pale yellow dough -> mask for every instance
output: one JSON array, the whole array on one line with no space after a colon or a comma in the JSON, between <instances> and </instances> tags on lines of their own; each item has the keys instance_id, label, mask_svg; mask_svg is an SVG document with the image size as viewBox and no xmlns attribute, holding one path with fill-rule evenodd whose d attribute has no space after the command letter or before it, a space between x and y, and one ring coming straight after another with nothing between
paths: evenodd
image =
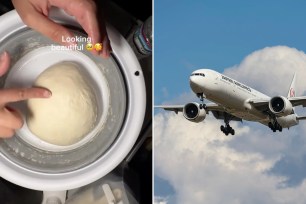
<instances>
[{"instance_id":1,"label":"pale yellow dough","mask_svg":"<svg viewBox=\"0 0 306 204\"><path fill-rule=\"evenodd\" d=\"M81 67L74 63L70 62L63 62L52 66L39 75L35 82L35 86L47 88L52 92L51 98L45 99L32 99L28 100L28 107L29 111L27 117L27 124L32 133L41 139L49 143L62 146L71 145L81 140L85 135L91 131L96 121L97 106L95 96L92 88L88 82L88 80L81 71Z\"/></svg>"}]
</instances>

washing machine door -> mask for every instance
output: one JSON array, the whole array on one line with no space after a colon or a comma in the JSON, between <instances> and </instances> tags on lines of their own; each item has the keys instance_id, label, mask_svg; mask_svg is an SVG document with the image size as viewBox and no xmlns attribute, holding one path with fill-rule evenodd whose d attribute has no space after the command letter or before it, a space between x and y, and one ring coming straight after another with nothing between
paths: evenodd
<instances>
[{"instance_id":1,"label":"washing machine door","mask_svg":"<svg viewBox=\"0 0 306 204\"><path fill-rule=\"evenodd\" d=\"M93 55L85 49L73 50L61 50L53 47L58 45L40 34L24 25L16 11L12 11L0 17L0 52L8 51L11 56L11 67L8 74L0 78L0 87L26 87L31 86L38 75L51 65L63 61L75 61L83 67L95 88L97 100L99 104L97 112L99 120L92 131L82 141L70 146L58 146L49 144L36 138L27 127L26 120L23 127L11 139L0 139L0 176L11 182L24 187L36 190L53 191L66 190L80 187L93 182L110 172L123 160L132 148L140 132L144 119L146 103L145 83L142 71L138 61L132 50L124 38L109 25L107 29L113 51L109 59L104 59ZM73 17L66 14L61 10L54 10L50 13L52 19L66 26L75 36L86 37ZM23 111L23 116L27 114L26 102L20 102L12 105ZM85 48L87 42L80 42L79 46Z\"/></svg>"}]
</instances>

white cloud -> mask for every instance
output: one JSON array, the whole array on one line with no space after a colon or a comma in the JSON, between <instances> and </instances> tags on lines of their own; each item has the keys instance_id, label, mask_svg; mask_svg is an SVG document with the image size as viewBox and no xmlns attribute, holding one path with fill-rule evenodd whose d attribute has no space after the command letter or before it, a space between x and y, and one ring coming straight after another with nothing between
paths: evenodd
<instances>
[{"instance_id":1,"label":"white cloud","mask_svg":"<svg viewBox=\"0 0 306 204\"><path fill-rule=\"evenodd\" d=\"M155 118L155 165L156 173L160 176L167 179L177 192L177 203L204 203L222 203L226 200L230 201L236 198L247 197L249 192L261 187L260 183L252 182L254 178L258 179L261 174L272 166L275 161L264 159L262 155L258 153L240 153L226 145L233 137L225 137L219 130L220 123L210 118L205 121L205 124L195 124L187 121L182 117L177 117L173 114L158 114ZM244 134L247 134L251 130L247 127L238 127L233 124L239 134L235 137L239 137ZM261 182L266 182L267 176L264 175L260 178ZM257 194L266 192L267 188L262 188L261 192L257 192ZM277 180L277 178L273 178L269 180ZM279 177L279 181L284 180ZM243 195L244 190L247 195Z\"/></svg>"},{"instance_id":2,"label":"white cloud","mask_svg":"<svg viewBox=\"0 0 306 204\"><path fill-rule=\"evenodd\" d=\"M163 104L183 104L187 103L191 101L198 100L198 99L193 92L187 92L183 93L178 97L173 100L164 101Z\"/></svg>"},{"instance_id":3,"label":"white cloud","mask_svg":"<svg viewBox=\"0 0 306 204\"><path fill-rule=\"evenodd\" d=\"M238 80L267 94L273 95L277 95L281 94L286 96L293 76L294 72L297 72L297 79L296 83L297 87L297 94L300 95L305 91L306 65L306 57L305 53L294 48L290 48L285 46L277 46L273 47L267 47L261 50L256 51L246 57L239 65L225 70L225 74L230 76Z\"/></svg>"},{"instance_id":4,"label":"white cloud","mask_svg":"<svg viewBox=\"0 0 306 204\"><path fill-rule=\"evenodd\" d=\"M154 204L168 204L168 198L162 197L157 196L157 197L154 198Z\"/></svg>"},{"instance_id":5,"label":"white cloud","mask_svg":"<svg viewBox=\"0 0 306 204\"><path fill-rule=\"evenodd\" d=\"M231 125L236 131L236 135L226 137L219 129L222 123L209 116L201 123L193 123L188 121L180 114L162 112L154 116L154 150L155 174L167 180L174 187L176 200L167 204L175 203L180 204L191 203L196 204L200 203L219 204L227 203L231 204L284 203L306 203L306 195L304 191L306 184L305 180L294 186L289 187L284 184L290 175L281 175L271 172L276 163L289 154L298 160L301 156L306 154L306 139L302 138L306 129L301 125L274 135L270 129L259 124L247 123L241 124L234 121ZM304 92L306 87L306 60L306 55L298 50L282 46L278 46L257 51L247 56L239 66L227 69L225 73L230 76L268 94L287 94L287 90L291 80L294 69L298 74L297 86L300 93ZM294 142L295 138L300 138L298 145Z\"/></svg>"}]
</instances>

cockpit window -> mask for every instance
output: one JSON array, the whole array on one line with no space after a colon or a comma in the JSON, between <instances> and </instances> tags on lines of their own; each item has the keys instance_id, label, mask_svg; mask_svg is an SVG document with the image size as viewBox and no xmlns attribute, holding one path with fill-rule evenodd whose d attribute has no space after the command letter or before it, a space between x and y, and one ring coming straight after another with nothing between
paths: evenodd
<instances>
[{"instance_id":1,"label":"cockpit window","mask_svg":"<svg viewBox=\"0 0 306 204\"><path fill-rule=\"evenodd\" d=\"M205 77L205 74L203 73L192 73L191 76L201 76Z\"/></svg>"}]
</instances>

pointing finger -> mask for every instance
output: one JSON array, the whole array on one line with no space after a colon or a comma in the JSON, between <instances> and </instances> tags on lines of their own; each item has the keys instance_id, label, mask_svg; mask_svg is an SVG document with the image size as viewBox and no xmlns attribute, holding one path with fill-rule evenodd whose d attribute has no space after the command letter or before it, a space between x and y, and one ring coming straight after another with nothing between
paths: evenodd
<instances>
[{"instance_id":1,"label":"pointing finger","mask_svg":"<svg viewBox=\"0 0 306 204\"><path fill-rule=\"evenodd\" d=\"M49 90L42 88L12 88L8 89L0 90L0 105L4 105L7 103L20 101L29 99L34 98L48 98L51 96L51 92Z\"/></svg>"}]
</instances>

